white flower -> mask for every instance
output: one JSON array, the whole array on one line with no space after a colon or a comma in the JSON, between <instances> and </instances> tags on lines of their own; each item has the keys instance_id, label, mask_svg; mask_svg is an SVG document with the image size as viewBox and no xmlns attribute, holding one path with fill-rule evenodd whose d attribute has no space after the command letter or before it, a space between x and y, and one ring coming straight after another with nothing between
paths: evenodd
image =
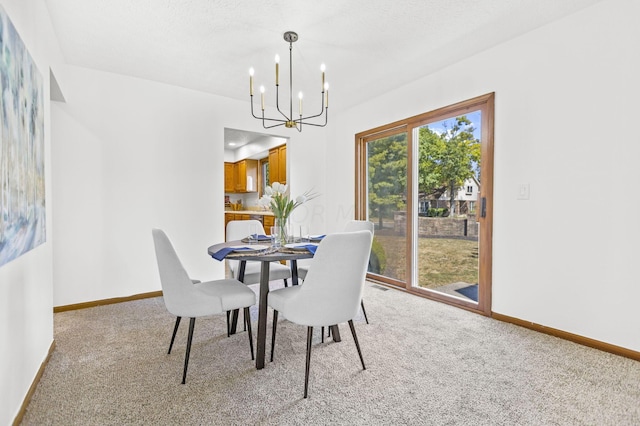
<instances>
[{"instance_id":1,"label":"white flower","mask_svg":"<svg viewBox=\"0 0 640 426\"><path fill-rule=\"evenodd\" d=\"M276 218L287 219L294 209L308 201L318 196L318 195L310 190L299 196L293 201L287 193L288 186L275 181L271 186L266 186L263 197L258 200L258 205L265 207L270 207Z\"/></svg>"},{"instance_id":2,"label":"white flower","mask_svg":"<svg viewBox=\"0 0 640 426\"><path fill-rule=\"evenodd\" d=\"M271 197L267 195L264 196L258 200L258 205L262 206L263 207L267 207L270 205L271 201Z\"/></svg>"},{"instance_id":3,"label":"white flower","mask_svg":"<svg viewBox=\"0 0 640 426\"><path fill-rule=\"evenodd\" d=\"M287 185L279 183L280 182L274 182L271 186L272 191L277 194L281 194L283 195L286 193L287 189Z\"/></svg>"}]
</instances>

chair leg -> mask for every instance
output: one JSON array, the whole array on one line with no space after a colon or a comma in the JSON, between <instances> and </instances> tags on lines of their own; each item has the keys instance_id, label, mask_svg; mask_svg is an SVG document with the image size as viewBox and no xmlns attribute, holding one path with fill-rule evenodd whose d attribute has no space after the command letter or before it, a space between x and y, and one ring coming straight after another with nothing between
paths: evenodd
<instances>
[{"instance_id":1,"label":"chair leg","mask_svg":"<svg viewBox=\"0 0 640 426\"><path fill-rule=\"evenodd\" d=\"M352 335L354 339L359 356L362 364L363 370L366 370L365 364L363 358L360 347L357 337L354 325L352 319L348 321L351 331Z\"/></svg>"},{"instance_id":2,"label":"chair leg","mask_svg":"<svg viewBox=\"0 0 640 426\"><path fill-rule=\"evenodd\" d=\"M310 366L311 356L312 341L313 331L313 327L309 326L307 336L307 351L306 358L305 379L304 394L304 398L307 398L308 392L308 386Z\"/></svg>"},{"instance_id":3,"label":"chair leg","mask_svg":"<svg viewBox=\"0 0 640 426\"><path fill-rule=\"evenodd\" d=\"M178 316L177 318L176 316L176 320L172 336L168 352L166 353L170 355L175 338L181 319L182 318Z\"/></svg>"},{"instance_id":4,"label":"chair leg","mask_svg":"<svg viewBox=\"0 0 640 426\"><path fill-rule=\"evenodd\" d=\"M189 358L193 335L194 328L195 324L195 319L197 318L190 318L189 331L186 350L185 359L184 370L183 375L182 384L185 384L186 380L187 371Z\"/></svg>"},{"instance_id":5,"label":"chair leg","mask_svg":"<svg viewBox=\"0 0 640 426\"><path fill-rule=\"evenodd\" d=\"M366 323L369 324L368 318L366 312L364 305L363 300L361 300L361 308L365 318Z\"/></svg>"},{"instance_id":6,"label":"chair leg","mask_svg":"<svg viewBox=\"0 0 640 426\"><path fill-rule=\"evenodd\" d=\"M324 328L326 327L322 326L321 329L321 343L324 343Z\"/></svg>"},{"instance_id":7,"label":"chair leg","mask_svg":"<svg viewBox=\"0 0 640 426\"><path fill-rule=\"evenodd\" d=\"M251 359L253 360L255 359L254 355L253 340L252 333L250 316L249 307L245 307L244 310L245 325L248 331L249 341L251 353Z\"/></svg>"},{"instance_id":8,"label":"chair leg","mask_svg":"<svg viewBox=\"0 0 640 426\"><path fill-rule=\"evenodd\" d=\"M274 356L275 341L277 324L278 315L278 311L274 310L273 318L272 331L272 338L271 347L270 362L273 362Z\"/></svg>"},{"instance_id":9,"label":"chair leg","mask_svg":"<svg viewBox=\"0 0 640 426\"><path fill-rule=\"evenodd\" d=\"M246 314L246 310L245 312L245 317L244 326L244 330L242 331L247 331L247 319L248 315Z\"/></svg>"},{"instance_id":10,"label":"chair leg","mask_svg":"<svg viewBox=\"0 0 640 426\"><path fill-rule=\"evenodd\" d=\"M226 315L227 329L227 337L230 337L230 311L226 311Z\"/></svg>"},{"instance_id":11,"label":"chair leg","mask_svg":"<svg viewBox=\"0 0 640 426\"><path fill-rule=\"evenodd\" d=\"M286 279L284 279L284 284L285 288L288 287L288 280Z\"/></svg>"}]
</instances>

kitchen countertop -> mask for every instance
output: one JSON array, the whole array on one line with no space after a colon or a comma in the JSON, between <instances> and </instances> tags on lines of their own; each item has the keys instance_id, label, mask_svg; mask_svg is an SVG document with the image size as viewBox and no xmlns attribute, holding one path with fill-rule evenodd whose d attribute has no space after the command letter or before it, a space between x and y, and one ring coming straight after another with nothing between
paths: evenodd
<instances>
[{"instance_id":1,"label":"kitchen countertop","mask_svg":"<svg viewBox=\"0 0 640 426\"><path fill-rule=\"evenodd\" d=\"M268 216L272 216L274 215L272 211L266 210L239 210L235 211L229 210L225 210L225 214L229 213L232 214L240 214L257 215Z\"/></svg>"}]
</instances>

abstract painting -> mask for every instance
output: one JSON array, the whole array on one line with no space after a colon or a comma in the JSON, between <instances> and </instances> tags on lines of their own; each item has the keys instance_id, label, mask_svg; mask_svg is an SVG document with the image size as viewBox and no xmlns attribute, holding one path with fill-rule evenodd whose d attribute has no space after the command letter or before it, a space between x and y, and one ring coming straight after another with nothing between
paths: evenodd
<instances>
[{"instance_id":1,"label":"abstract painting","mask_svg":"<svg viewBox=\"0 0 640 426\"><path fill-rule=\"evenodd\" d=\"M29 53L4 9L0 5L0 81L1 85L0 102L0 267L46 241L44 152L44 116L43 83L42 77Z\"/></svg>"}]
</instances>

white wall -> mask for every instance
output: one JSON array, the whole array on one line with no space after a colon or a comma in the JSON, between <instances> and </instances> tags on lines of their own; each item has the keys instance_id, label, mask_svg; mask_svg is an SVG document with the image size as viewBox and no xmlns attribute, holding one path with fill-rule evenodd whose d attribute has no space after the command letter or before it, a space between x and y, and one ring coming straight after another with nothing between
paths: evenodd
<instances>
[{"instance_id":1,"label":"white wall","mask_svg":"<svg viewBox=\"0 0 640 426\"><path fill-rule=\"evenodd\" d=\"M44 83L45 145L45 164L46 242L16 259L0 267L0 370L0 424L10 424L17 414L26 394L47 354L53 339L52 292L52 247L54 239L52 228L53 217L52 213L51 142L49 88L49 68L60 56L49 24L47 10L40 1L2 1L2 6L14 25L40 72Z\"/></svg>"},{"instance_id":2,"label":"white wall","mask_svg":"<svg viewBox=\"0 0 640 426\"><path fill-rule=\"evenodd\" d=\"M208 246L224 240L223 143L225 127L260 132L260 123L247 113L246 103L168 85L66 65L57 69L56 76L64 92L66 104L55 104L52 112L54 188L56 194L54 231L58 237L54 246L54 307L160 290L150 231L153 226L166 230L190 275L201 279L223 278L223 264L211 259L206 252ZM301 144L307 139L301 134L293 135L285 129L284 135L291 136L289 147ZM290 165L292 189L297 188L296 177L302 173L296 165ZM295 156L300 150L294 146L287 154ZM322 143L317 143L316 151L325 152ZM322 162L313 166L322 171Z\"/></svg>"},{"instance_id":3,"label":"white wall","mask_svg":"<svg viewBox=\"0 0 640 426\"><path fill-rule=\"evenodd\" d=\"M628 196L626 189L636 176L640 139L634 125L637 121L637 101L640 97L640 51L637 46L640 34L636 19L640 14L640 2L633 0L608 0L482 53L355 108L339 117L339 123L327 141L327 152L343 152L328 169L326 187L341 188L328 208L328 227L336 226L346 205L353 204L353 135L358 132L490 92L496 92L493 275L493 311L634 350L640 351L640 319L637 302L640 298L639 274L636 266L640 233L637 223L640 198ZM518 183L531 183L530 201L517 200Z\"/></svg>"},{"instance_id":4,"label":"white wall","mask_svg":"<svg viewBox=\"0 0 640 426\"><path fill-rule=\"evenodd\" d=\"M53 108L55 211L57 219L54 225L59 238L54 245L54 306L71 304L160 290L150 231L152 227L161 227L169 235L190 274L201 279L221 278L224 273L223 264L211 259L206 252L208 246L223 239L223 193L224 127L245 124L235 117L246 117L244 104L202 93L162 84L67 65L58 71L57 78L68 101Z\"/></svg>"}]
</instances>

